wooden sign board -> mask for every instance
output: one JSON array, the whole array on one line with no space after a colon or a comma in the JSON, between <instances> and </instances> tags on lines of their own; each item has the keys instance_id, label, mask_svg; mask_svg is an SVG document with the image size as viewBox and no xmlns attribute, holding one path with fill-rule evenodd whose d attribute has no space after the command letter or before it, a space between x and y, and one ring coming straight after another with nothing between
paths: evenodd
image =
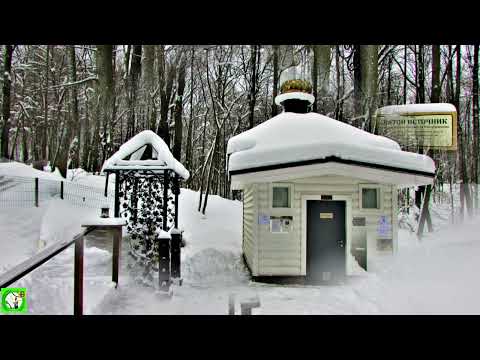
<instances>
[{"instance_id":1,"label":"wooden sign board","mask_svg":"<svg viewBox=\"0 0 480 360\"><path fill-rule=\"evenodd\" d=\"M451 109L445 106L440 106L435 111L435 104L415 104L413 105L397 105L399 106L380 108L376 114L376 126L378 130L378 134L389 138L397 142L404 147L420 147L432 149L457 151L457 112L453 110L453 104ZM421 105L431 105L423 107L426 111L422 111ZM395 110L387 111L382 110L392 108ZM449 104L437 104L440 105L451 105Z\"/></svg>"}]
</instances>

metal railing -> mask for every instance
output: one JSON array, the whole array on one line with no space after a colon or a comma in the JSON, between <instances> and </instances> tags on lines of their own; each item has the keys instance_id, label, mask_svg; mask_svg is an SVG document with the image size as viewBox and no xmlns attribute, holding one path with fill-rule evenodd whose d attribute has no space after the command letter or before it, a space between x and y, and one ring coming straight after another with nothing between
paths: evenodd
<instances>
[{"instance_id":1,"label":"metal railing","mask_svg":"<svg viewBox=\"0 0 480 360\"><path fill-rule=\"evenodd\" d=\"M71 239L66 241L58 242L50 246L9 270L0 276L0 289L7 287L30 273L69 247L74 244L74 315L77 316L83 315L83 296L84 274L84 254L85 236L97 229L108 230L112 231L113 239L112 279L116 284L115 289L118 285L119 273L120 245L122 236L121 229L122 225L94 225L85 227L86 229Z\"/></svg>"},{"instance_id":2,"label":"metal railing","mask_svg":"<svg viewBox=\"0 0 480 360\"><path fill-rule=\"evenodd\" d=\"M75 244L74 258L74 315L83 315L83 259L84 237L95 229L95 227L88 227L82 232L76 235L73 239L56 243L46 248L40 252L9 270L0 276L0 288L5 288L14 283L28 274L72 245Z\"/></svg>"}]
</instances>

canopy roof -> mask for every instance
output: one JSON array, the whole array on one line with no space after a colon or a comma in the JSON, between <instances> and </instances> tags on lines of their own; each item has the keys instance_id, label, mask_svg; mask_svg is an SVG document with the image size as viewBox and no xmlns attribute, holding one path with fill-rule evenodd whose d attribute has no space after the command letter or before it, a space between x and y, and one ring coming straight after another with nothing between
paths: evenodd
<instances>
[{"instance_id":1,"label":"canopy roof","mask_svg":"<svg viewBox=\"0 0 480 360\"><path fill-rule=\"evenodd\" d=\"M435 173L435 164L430 157L414 153L402 151L398 143L390 139L372 134L347 124L316 113L301 114L284 112L253 128L230 139L226 148L229 155L228 169L233 183L241 178L243 182L260 181L261 176L255 176L255 173L262 173L266 182L271 180L267 175L274 175L275 180L299 176L298 170L310 171L312 176L330 174L361 176L360 168L368 168L368 180L377 179L394 184L419 184L430 183ZM311 173L311 169L317 169L317 172ZM409 176L398 177L402 173ZM326 166L333 163L337 166Z\"/></svg>"},{"instance_id":2,"label":"canopy roof","mask_svg":"<svg viewBox=\"0 0 480 360\"><path fill-rule=\"evenodd\" d=\"M152 131L146 130L134 136L120 147L119 150L106 160L102 168L102 172L106 172L120 170L150 170L154 171L165 170L171 170L185 180L189 179L189 173L181 163L174 158L168 147L160 137Z\"/></svg>"}]
</instances>

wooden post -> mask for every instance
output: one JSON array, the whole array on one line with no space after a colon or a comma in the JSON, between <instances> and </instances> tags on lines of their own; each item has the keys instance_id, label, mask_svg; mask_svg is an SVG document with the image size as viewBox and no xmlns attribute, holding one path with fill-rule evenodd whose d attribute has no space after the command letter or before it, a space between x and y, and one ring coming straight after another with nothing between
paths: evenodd
<instances>
[{"instance_id":1,"label":"wooden post","mask_svg":"<svg viewBox=\"0 0 480 360\"><path fill-rule=\"evenodd\" d=\"M138 206L138 179L139 178L135 177L133 187L133 193L131 197L131 204L133 201L133 212L131 215L132 220L133 224L136 224L137 222Z\"/></svg>"},{"instance_id":2,"label":"wooden post","mask_svg":"<svg viewBox=\"0 0 480 360\"><path fill-rule=\"evenodd\" d=\"M38 207L39 205L39 180L37 176L35 179L35 207Z\"/></svg>"},{"instance_id":3,"label":"wooden post","mask_svg":"<svg viewBox=\"0 0 480 360\"><path fill-rule=\"evenodd\" d=\"M171 274L172 278L179 279L181 285L181 250L182 234L177 228L171 230L171 246L170 250L171 256L170 260L171 262Z\"/></svg>"},{"instance_id":4,"label":"wooden post","mask_svg":"<svg viewBox=\"0 0 480 360\"><path fill-rule=\"evenodd\" d=\"M65 182L61 181L60 188L60 197L63 201L64 197L64 183Z\"/></svg>"},{"instance_id":5,"label":"wooden post","mask_svg":"<svg viewBox=\"0 0 480 360\"><path fill-rule=\"evenodd\" d=\"M255 299L255 300L244 302L240 304L241 306L241 315L251 315L252 313L252 308L256 308L260 307L260 301L259 299Z\"/></svg>"},{"instance_id":6,"label":"wooden post","mask_svg":"<svg viewBox=\"0 0 480 360\"><path fill-rule=\"evenodd\" d=\"M163 188L164 192L163 197L163 215L162 219L163 221L162 226L162 230L167 231L168 231L167 227L168 221L168 199L169 179L169 170L164 170L164 181Z\"/></svg>"},{"instance_id":7,"label":"wooden post","mask_svg":"<svg viewBox=\"0 0 480 360\"><path fill-rule=\"evenodd\" d=\"M106 175L106 179L104 191L104 196L107 197L108 195L108 188L109 174L111 173L107 172Z\"/></svg>"},{"instance_id":8,"label":"wooden post","mask_svg":"<svg viewBox=\"0 0 480 360\"><path fill-rule=\"evenodd\" d=\"M178 228L178 195L180 190L178 174L175 177L175 228L179 229Z\"/></svg>"},{"instance_id":9,"label":"wooden post","mask_svg":"<svg viewBox=\"0 0 480 360\"><path fill-rule=\"evenodd\" d=\"M170 243L171 239L168 233L164 232L158 239L159 243L158 245L159 257L159 287L161 291L167 292L170 290L171 278L170 247Z\"/></svg>"},{"instance_id":10,"label":"wooden post","mask_svg":"<svg viewBox=\"0 0 480 360\"><path fill-rule=\"evenodd\" d=\"M248 305L249 304L243 303L241 303L241 315L250 315L252 314L251 309Z\"/></svg>"},{"instance_id":11,"label":"wooden post","mask_svg":"<svg viewBox=\"0 0 480 360\"><path fill-rule=\"evenodd\" d=\"M80 236L75 243L74 264L74 315L79 316L83 315L83 263L84 241L84 236Z\"/></svg>"},{"instance_id":12,"label":"wooden post","mask_svg":"<svg viewBox=\"0 0 480 360\"><path fill-rule=\"evenodd\" d=\"M120 225L119 227L113 228L113 248L112 271L112 281L116 283L115 288L119 287L118 286L119 270L121 243L122 235L122 228Z\"/></svg>"},{"instance_id":13,"label":"wooden post","mask_svg":"<svg viewBox=\"0 0 480 360\"><path fill-rule=\"evenodd\" d=\"M235 305L235 299L234 294L230 294L229 297L229 310L228 314L231 315L235 315L235 308L234 303Z\"/></svg>"},{"instance_id":14,"label":"wooden post","mask_svg":"<svg viewBox=\"0 0 480 360\"><path fill-rule=\"evenodd\" d=\"M119 194L120 176L120 172L116 171L118 172L115 172L115 196L114 203L115 201L114 210L114 217L119 217L120 209L119 198Z\"/></svg>"}]
</instances>

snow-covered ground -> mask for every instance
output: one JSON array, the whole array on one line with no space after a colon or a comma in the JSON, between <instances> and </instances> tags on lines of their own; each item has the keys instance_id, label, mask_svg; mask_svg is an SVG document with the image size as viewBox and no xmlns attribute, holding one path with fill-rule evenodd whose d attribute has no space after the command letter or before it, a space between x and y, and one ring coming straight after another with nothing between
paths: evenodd
<instances>
[{"instance_id":1,"label":"snow-covered ground","mask_svg":"<svg viewBox=\"0 0 480 360\"><path fill-rule=\"evenodd\" d=\"M114 289L111 282L111 240L99 233L87 238L85 256L85 301L87 314L226 314L228 310L228 296L235 293L238 314L240 300L256 296L260 299L261 307L253 310L253 314L480 314L480 284L476 276L480 271L480 243L477 235L480 224L480 216L455 226L449 225L449 204L436 205L432 212L435 232L426 235L420 243L408 230L400 229L398 256L375 259L368 272L359 272L343 285L328 286L271 285L251 282L241 260L241 225L242 209L241 202L228 200L215 196L210 197L206 217L197 212L198 193L182 188L179 206L180 228L184 230L186 245L182 250L182 286L173 286L173 298L167 298L151 288L136 281L136 272L129 266L128 237L123 239L119 288ZM81 221L96 214L96 209L76 207L64 200L52 199L41 204L40 208L0 209L0 273L32 255L40 246L79 232ZM48 262L14 285L26 287L30 314L71 314L73 307L73 247ZM102 188L104 178L79 172L71 180Z\"/></svg>"}]
</instances>

